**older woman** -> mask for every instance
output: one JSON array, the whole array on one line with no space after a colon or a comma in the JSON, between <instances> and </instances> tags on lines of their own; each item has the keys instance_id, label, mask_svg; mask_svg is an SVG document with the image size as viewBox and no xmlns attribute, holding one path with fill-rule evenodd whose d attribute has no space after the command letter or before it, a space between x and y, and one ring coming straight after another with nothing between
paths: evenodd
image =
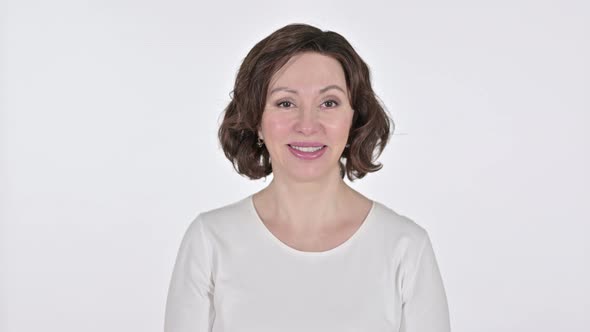
<instances>
[{"instance_id":1,"label":"older woman","mask_svg":"<svg viewBox=\"0 0 590 332\"><path fill-rule=\"evenodd\" d=\"M442 332L450 330L448 307L443 283L427 231L408 218L398 214L382 203L369 199L346 184L343 179L346 174L351 181L382 168L372 160L384 150L393 125L371 88L369 68L349 43L339 34L303 24L292 24L279 29L255 45L245 58L238 72L232 97L219 130L220 145L237 172L251 179L258 179L273 174L273 179L265 189L222 207L200 213L191 223L182 240L169 286L164 324L166 332L246 331L267 332L299 331Z\"/></svg>"}]
</instances>

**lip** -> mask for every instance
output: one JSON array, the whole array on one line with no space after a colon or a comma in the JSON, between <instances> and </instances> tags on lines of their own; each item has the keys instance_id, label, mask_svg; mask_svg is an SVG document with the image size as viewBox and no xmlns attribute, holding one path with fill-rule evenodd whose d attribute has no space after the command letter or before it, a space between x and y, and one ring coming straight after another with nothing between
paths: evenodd
<instances>
[{"instance_id":1,"label":"lip","mask_svg":"<svg viewBox=\"0 0 590 332\"><path fill-rule=\"evenodd\" d=\"M290 152L296 157L300 159L307 160L312 160L320 158L326 151L327 150L327 146L321 145L319 146L323 146L323 148L317 151L313 152L306 152L300 151L291 147L290 145L287 145Z\"/></svg>"},{"instance_id":2,"label":"lip","mask_svg":"<svg viewBox=\"0 0 590 332\"><path fill-rule=\"evenodd\" d=\"M291 143L287 143L292 146L305 147L320 147L325 145L325 144L318 142L289 142Z\"/></svg>"}]
</instances>

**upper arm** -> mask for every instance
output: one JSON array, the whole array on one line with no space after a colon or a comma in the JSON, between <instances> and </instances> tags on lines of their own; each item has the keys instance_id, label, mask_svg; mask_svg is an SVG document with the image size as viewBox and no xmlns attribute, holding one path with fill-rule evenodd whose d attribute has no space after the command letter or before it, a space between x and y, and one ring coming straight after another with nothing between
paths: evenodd
<instances>
[{"instance_id":1,"label":"upper arm","mask_svg":"<svg viewBox=\"0 0 590 332\"><path fill-rule=\"evenodd\" d=\"M450 332L450 327L449 310L445 291L442 279L434 252L428 233L424 233L413 270L409 272L408 280L403 289L402 316L400 332Z\"/></svg>"},{"instance_id":2,"label":"upper arm","mask_svg":"<svg viewBox=\"0 0 590 332\"><path fill-rule=\"evenodd\" d=\"M214 316L213 303L213 285L211 277L211 249L204 232L201 213L189 226L183 237L178 251L171 278L166 302L164 332L210 332Z\"/></svg>"}]
</instances>

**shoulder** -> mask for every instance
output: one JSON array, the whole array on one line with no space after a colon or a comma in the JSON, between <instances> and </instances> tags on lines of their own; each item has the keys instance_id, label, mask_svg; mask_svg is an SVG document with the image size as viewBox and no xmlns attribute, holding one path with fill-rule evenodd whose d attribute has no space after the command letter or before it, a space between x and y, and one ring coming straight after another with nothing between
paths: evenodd
<instances>
[{"instance_id":1,"label":"shoulder","mask_svg":"<svg viewBox=\"0 0 590 332\"><path fill-rule=\"evenodd\" d=\"M397 212L383 203L375 202L375 207L373 213L373 239L376 243L380 243L383 249L392 260L398 264L405 270L412 270L419 259L424 249L430 242L427 230L421 225L410 218Z\"/></svg>"},{"instance_id":2,"label":"shoulder","mask_svg":"<svg viewBox=\"0 0 590 332\"><path fill-rule=\"evenodd\" d=\"M416 243L421 243L427 235L427 230L421 225L410 218L397 212L393 209L381 202L375 201L374 211L372 212L375 223L380 230L385 234Z\"/></svg>"},{"instance_id":3,"label":"shoulder","mask_svg":"<svg viewBox=\"0 0 590 332\"><path fill-rule=\"evenodd\" d=\"M199 212L193 221L190 227L195 228L201 228L204 233L216 233L228 231L234 232L242 226L244 225L243 219L253 217L251 206L250 196L245 197L217 207Z\"/></svg>"},{"instance_id":4,"label":"shoulder","mask_svg":"<svg viewBox=\"0 0 590 332\"><path fill-rule=\"evenodd\" d=\"M203 211L200 213L205 223L217 222L230 219L244 215L244 213L248 211L249 196L231 202L224 205L220 206L207 210Z\"/></svg>"}]
</instances>

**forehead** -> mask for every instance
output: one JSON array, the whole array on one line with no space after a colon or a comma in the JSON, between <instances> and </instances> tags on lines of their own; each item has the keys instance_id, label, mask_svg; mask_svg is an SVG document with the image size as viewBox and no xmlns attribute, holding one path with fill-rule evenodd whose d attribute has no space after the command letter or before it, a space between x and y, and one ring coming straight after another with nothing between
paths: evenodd
<instances>
[{"instance_id":1,"label":"forehead","mask_svg":"<svg viewBox=\"0 0 590 332\"><path fill-rule=\"evenodd\" d=\"M268 88L269 91L278 86L285 86L294 89L303 91L314 92L328 85L336 84L346 88L346 82L344 70L339 62L332 57L314 52L307 52L294 55L289 59L285 65L272 75Z\"/></svg>"}]
</instances>

